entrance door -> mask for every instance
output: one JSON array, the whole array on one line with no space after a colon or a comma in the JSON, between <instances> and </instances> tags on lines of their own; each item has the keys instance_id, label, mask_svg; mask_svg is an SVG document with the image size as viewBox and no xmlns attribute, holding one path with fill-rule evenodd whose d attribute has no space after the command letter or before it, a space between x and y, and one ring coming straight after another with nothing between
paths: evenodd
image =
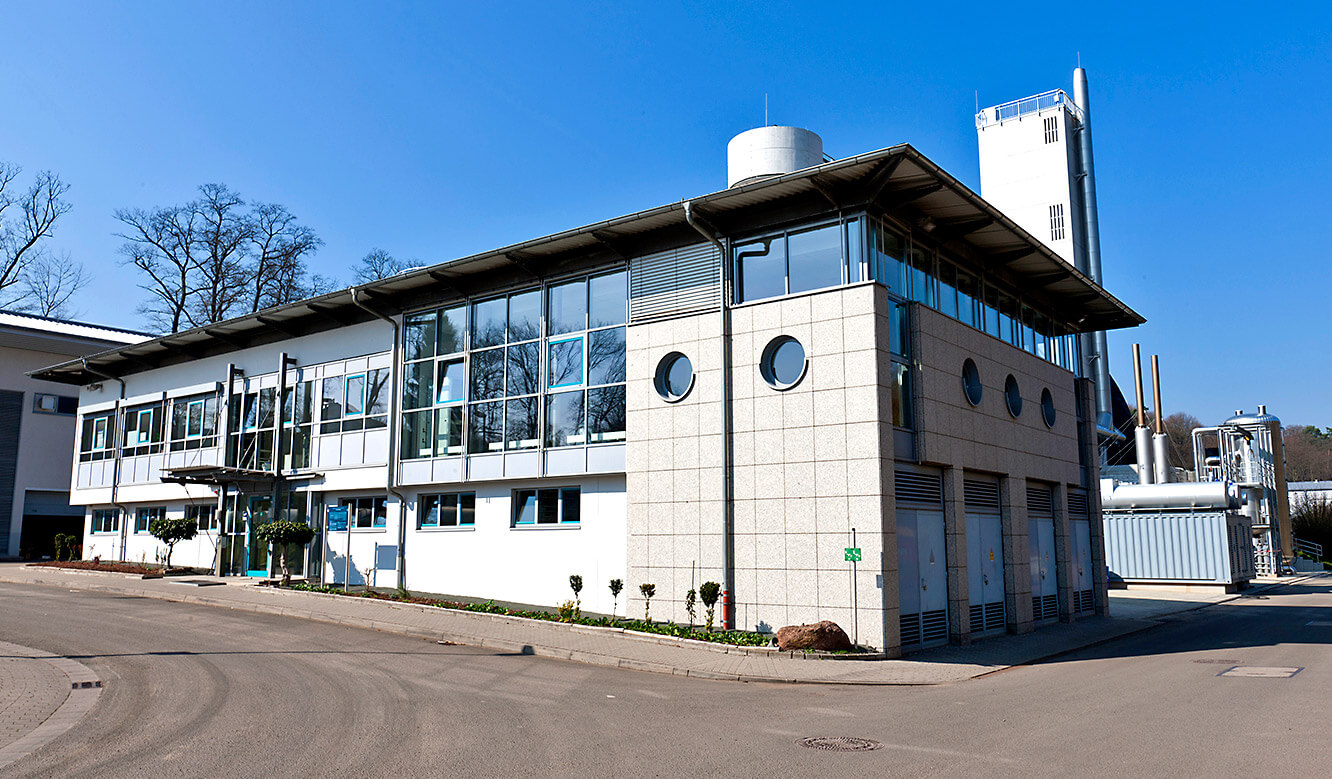
<instances>
[{"instance_id":1,"label":"entrance door","mask_svg":"<svg viewBox=\"0 0 1332 779\"><path fill-rule=\"evenodd\" d=\"M254 577L267 577L269 573L269 557L268 544L258 540L255 533L258 527L271 521L271 511L272 501L271 496L254 496L249 499L247 530L247 575Z\"/></svg>"},{"instance_id":2,"label":"entrance door","mask_svg":"<svg viewBox=\"0 0 1332 779\"><path fill-rule=\"evenodd\" d=\"M1005 596L1001 517L997 514L981 514L968 511L966 515L970 606L969 614L970 630L973 635L1002 631L1006 629Z\"/></svg>"},{"instance_id":3,"label":"entrance door","mask_svg":"<svg viewBox=\"0 0 1332 779\"><path fill-rule=\"evenodd\" d=\"M942 511L899 508L897 512L900 624L902 646L930 646L946 643L948 639L947 596L947 573L944 540L944 520Z\"/></svg>"},{"instance_id":4,"label":"entrance door","mask_svg":"<svg viewBox=\"0 0 1332 779\"><path fill-rule=\"evenodd\" d=\"M1029 519L1030 549L1030 560L1032 587L1033 619L1037 621L1050 621L1058 618L1058 581L1056 573L1056 562L1054 538L1054 523L1052 518L1036 516Z\"/></svg>"},{"instance_id":5,"label":"entrance door","mask_svg":"<svg viewBox=\"0 0 1332 779\"><path fill-rule=\"evenodd\" d=\"M1094 610L1090 531L1090 523L1085 520L1075 520L1070 522L1074 543L1075 577L1074 612L1090 612Z\"/></svg>"}]
</instances>

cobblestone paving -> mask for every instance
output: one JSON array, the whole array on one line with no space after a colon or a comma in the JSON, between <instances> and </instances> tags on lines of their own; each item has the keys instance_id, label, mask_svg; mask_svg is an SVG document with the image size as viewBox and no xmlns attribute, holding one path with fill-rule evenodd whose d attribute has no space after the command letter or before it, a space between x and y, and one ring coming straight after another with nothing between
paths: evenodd
<instances>
[{"instance_id":1,"label":"cobblestone paving","mask_svg":"<svg viewBox=\"0 0 1332 779\"><path fill-rule=\"evenodd\" d=\"M0 642L0 750L8 746L34 730L54 714L71 693L70 682L64 673L42 658L27 656L28 652L21 647Z\"/></svg>"}]
</instances>

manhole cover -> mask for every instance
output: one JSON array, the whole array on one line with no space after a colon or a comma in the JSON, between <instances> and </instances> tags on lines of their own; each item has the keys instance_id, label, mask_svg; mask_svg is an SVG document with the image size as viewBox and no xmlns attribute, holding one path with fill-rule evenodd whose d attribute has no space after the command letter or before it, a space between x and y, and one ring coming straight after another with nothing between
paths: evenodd
<instances>
[{"instance_id":1,"label":"manhole cover","mask_svg":"<svg viewBox=\"0 0 1332 779\"><path fill-rule=\"evenodd\" d=\"M805 747L818 750L848 752L877 750L882 747L881 743L873 740L853 737L812 737L799 740L798 744Z\"/></svg>"}]
</instances>

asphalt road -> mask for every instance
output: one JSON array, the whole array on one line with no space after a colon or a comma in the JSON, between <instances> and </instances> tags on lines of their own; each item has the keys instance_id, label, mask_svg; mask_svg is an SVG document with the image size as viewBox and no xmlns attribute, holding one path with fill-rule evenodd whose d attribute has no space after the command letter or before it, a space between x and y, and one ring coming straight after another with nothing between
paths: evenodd
<instances>
[{"instance_id":1,"label":"asphalt road","mask_svg":"<svg viewBox=\"0 0 1332 779\"><path fill-rule=\"evenodd\" d=\"M1332 581L1327 579L1193 613L1154 630L1048 662L945 686L876 688L710 682L505 654L299 620L122 596L0 584L0 639L75 658L99 673L106 686L99 702L81 725L5 770L17 776L259 776L776 775L1033 775L1178 776L1325 773L1328 765L1327 719L1332 681ZM881 741L881 750L856 753L821 753L795 743L808 736L851 736ZM1217 675L1235 666L1303 667L1291 678L1236 678Z\"/></svg>"}]
</instances>

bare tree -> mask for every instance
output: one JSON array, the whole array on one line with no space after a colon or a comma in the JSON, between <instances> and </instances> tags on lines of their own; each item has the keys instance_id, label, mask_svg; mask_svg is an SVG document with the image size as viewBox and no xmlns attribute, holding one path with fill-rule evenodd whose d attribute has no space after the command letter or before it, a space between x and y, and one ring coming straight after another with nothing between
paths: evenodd
<instances>
[{"instance_id":1,"label":"bare tree","mask_svg":"<svg viewBox=\"0 0 1332 779\"><path fill-rule=\"evenodd\" d=\"M250 272L246 262L246 248L250 242L251 224L243 209L245 201L223 184L205 184L200 187L201 198L188 206L196 211L201 226L196 254L199 274L193 305L187 308L186 314L195 326L217 322L229 317L247 294Z\"/></svg>"},{"instance_id":2,"label":"bare tree","mask_svg":"<svg viewBox=\"0 0 1332 779\"><path fill-rule=\"evenodd\" d=\"M1170 443L1169 454L1172 465L1187 470L1195 470L1195 465L1193 455L1192 431L1203 426L1198 418L1185 412L1177 412L1164 418L1163 425Z\"/></svg>"},{"instance_id":3,"label":"bare tree","mask_svg":"<svg viewBox=\"0 0 1332 779\"><path fill-rule=\"evenodd\" d=\"M26 269L22 281L23 291L21 309L46 317L69 318L75 313L70 306L71 297L92 280L80 263L73 262L67 252L57 257L43 251L37 254Z\"/></svg>"},{"instance_id":4,"label":"bare tree","mask_svg":"<svg viewBox=\"0 0 1332 779\"><path fill-rule=\"evenodd\" d=\"M9 297L6 292L22 281L26 270L39 254L39 241L50 236L58 219L72 207L63 197L69 188L56 174L46 171L39 173L31 186L21 193L14 192L14 181L21 172L21 167L0 161L0 298ZM16 207L18 213L9 213Z\"/></svg>"},{"instance_id":5,"label":"bare tree","mask_svg":"<svg viewBox=\"0 0 1332 779\"><path fill-rule=\"evenodd\" d=\"M210 324L240 313L295 301L332 284L318 275L306 282L306 257L323 244L312 229L298 224L294 216L279 204L256 204L249 208L241 196L223 184L206 184L199 187L200 197L182 206L116 211L116 218L132 229L122 234L124 260L146 273L147 281L140 286L152 296L140 309L158 329L176 333L184 327Z\"/></svg>"},{"instance_id":6,"label":"bare tree","mask_svg":"<svg viewBox=\"0 0 1332 779\"><path fill-rule=\"evenodd\" d=\"M115 211L115 218L131 229L125 233L116 233L125 241L120 250L127 264L135 266L147 275L148 281L140 285L151 297L138 308L158 331L179 332L186 321L186 309L195 292L196 281L196 264L193 253L199 238L198 213L189 206L158 207L150 211L139 209Z\"/></svg>"},{"instance_id":7,"label":"bare tree","mask_svg":"<svg viewBox=\"0 0 1332 779\"><path fill-rule=\"evenodd\" d=\"M317 294L315 287L319 276L306 283L305 255L312 253L324 243L311 229L296 222L296 217L280 204L255 204L251 213L249 239L252 254L250 311L254 311L299 300L309 294Z\"/></svg>"},{"instance_id":8,"label":"bare tree","mask_svg":"<svg viewBox=\"0 0 1332 779\"><path fill-rule=\"evenodd\" d=\"M354 283L362 284L390 277L403 272L410 266L406 263L395 258L386 251L379 248L374 248L363 257L352 269Z\"/></svg>"}]
</instances>

